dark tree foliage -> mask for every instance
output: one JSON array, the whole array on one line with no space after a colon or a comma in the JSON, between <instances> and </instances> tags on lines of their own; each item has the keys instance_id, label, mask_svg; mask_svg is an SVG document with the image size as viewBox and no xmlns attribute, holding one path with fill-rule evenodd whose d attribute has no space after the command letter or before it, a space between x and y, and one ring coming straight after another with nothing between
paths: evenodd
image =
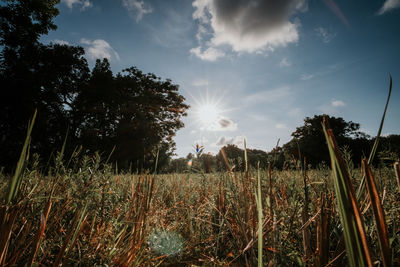
<instances>
[{"instance_id":1,"label":"dark tree foliage","mask_svg":"<svg viewBox=\"0 0 400 267\"><path fill-rule=\"evenodd\" d=\"M224 150L224 152L228 161L230 169L234 167L235 170L245 171L245 165L244 150L232 144L223 147L216 156L217 160L218 167L221 171L226 169L226 165L221 150ZM267 168L269 162L274 160L264 151L256 149L247 149L247 154L248 166L253 168L257 168L259 162L259 167L263 169Z\"/></svg>"},{"instance_id":2,"label":"dark tree foliage","mask_svg":"<svg viewBox=\"0 0 400 267\"><path fill-rule=\"evenodd\" d=\"M87 150L91 152L98 151L111 151L114 145L116 149L111 160L118 162L118 166L126 168L130 166L139 170L146 169L150 170L154 167L157 150L159 167L166 163L175 145L172 138L177 130L184 126L179 117L186 115L187 106L184 102L184 97L178 94L178 87L169 80L164 81L153 74L145 74L133 67L114 77L108 62L105 58L103 61L97 60L87 87L77 97L75 103L75 120L80 120L80 124L77 128L77 134Z\"/></svg>"},{"instance_id":3,"label":"dark tree foliage","mask_svg":"<svg viewBox=\"0 0 400 267\"><path fill-rule=\"evenodd\" d=\"M37 108L38 114L32 136L31 152L38 152L46 161L52 153L60 150L66 134L69 128L67 152L71 152L79 144L89 153L99 152L110 153L115 145L116 149L111 160L118 163L120 167L154 171L156 157L158 153L158 167L160 168L167 163L175 145L172 138L176 131L184 125L180 119L189 107L184 102L184 98L178 92L178 87L169 80L164 81L153 74L145 74L133 67L125 70L122 74L114 76L106 59L97 61L93 71L89 71L83 48L66 45L51 44L47 45L40 43L40 37L57 28L52 19L59 14L55 5L60 1L50 0L5 0L0 2L0 115L0 166L5 166L9 171L15 165L25 136L27 123Z\"/></svg>"},{"instance_id":4,"label":"dark tree foliage","mask_svg":"<svg viewBox=\"0 0 400 267\"><path fill-rule=\"evenodd\" d=\"M322 162L329 163L329 154L321 124L324 115L316 115L312 118L308 117L304 118L304 125L295 129L296 131L292 133L293 139L282 147L288 158L300 159L299 152L300 151L302 158L305 157L307 163L316 166ZM351 121L349 123L340 117L335 117L327 116L328 121L332 129L337 141L342 147L346 145L349 147L352 152L353 159L359 160L363 154L368 154L369 145L368 136L360 131L360 125Z\"/></svg>"},{"instance_id":5,"label":"dark tree foliage","mask_svg":"<svg viewBox=\"0 0 400 267\"><path fill-rule=\"evenodd\" d=\"M29 0L31 1L4 1L0 9L0 42L1 46L0 61L0 82L1 86L0 95L0 148L2 152L0 156L1 165L9 167L15 165L26 131L26 126L35 109L39 110L35 128L32 137L33 142L31 147L33 152L40 152L42 156L48 157L53 150L60 148L69 123L67 107L72 103L75 93L88 77L88 71L83 49L78 47L55 45L44 45L39 42L40 36L57 27L52 20L59 13L55 6L59 1Z\"/></svg>"}]
</instances>

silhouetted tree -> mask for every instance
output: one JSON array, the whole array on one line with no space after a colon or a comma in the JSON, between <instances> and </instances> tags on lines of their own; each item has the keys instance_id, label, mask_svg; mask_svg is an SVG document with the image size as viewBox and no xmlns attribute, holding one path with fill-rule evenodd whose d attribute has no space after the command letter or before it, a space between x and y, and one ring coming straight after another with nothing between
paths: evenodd
<instances>
[{"instance_id":1,"label":"silhouetted tree","mask_svg":"<svg viewBox=\"0 0 400 267\"><path fill-rule=\"evenodd\" d=\"M82 90L76 98L74 115L80 122L76 132L81 142L88 152L103 151L111 151L112 147L117 146L111 160L118 162L118 166L124 168L132 165L134 169L143 170L152 170L155 165L155 159L158 151L158 165L161 169L167 162L175 146L172 138L177 130L184 126L180 118L186 115L187 106L184 102L185 98L178 93L178 87L169 80L164 81L153 74L145 74L134 67L128 69L114 77L107 59L97 60L87 87Z\"/></svg>"},{"instance_id":2,"label":"silhouetted tree","mask_svg":"<svg viewBox=\"0 0 400 267\"><path fill-rule=\"evenodd\" d=\"M304 118L304 125L295 129L297 130L292 133L293 138L290 142L286 143L283 147L288 159L292 157L300 160L298 152L300 150L301 155L306 158L307 163L315 166L322 162L329 163L329 154L321 124L324 115L316 115L312 118L308 117ZM339 118L327 116L328 121L332 129L339 146L349 145L350 149L357 148L356 154L352 154L356 158L361 158L360 153L363 153L367 148L364 146L368 144L367 139L368 136L360 131L360 125L351 121L349 123L340 117ZM353 147L351 143L357 143L358 145Z\"/></svg>"},{"instance_id":3,"label":"silhouetted tree","mask_svg":"<svg viewBox=\"0 0 400 267\"><path fill-rule=\"evenodd\" d=\"M39 42L39 38L50 30L56 29L53 19L59 13L55 5L58 1L33 0L27 1L5 0L0 7L0 82L1 86L0 95L0 148L2 152L0 156L0 164L9 167L15 165L24 137L27 123L35 109L39 109L35 129L32 136L32 150L40 153L45 157L49 155L51 151L60 148L70 121L69 117L72 103L77 91L88 78L88 72L87 63L83 56L84 52L82 48L63 45L44 45Z\"/></svg>"}]
</instances>

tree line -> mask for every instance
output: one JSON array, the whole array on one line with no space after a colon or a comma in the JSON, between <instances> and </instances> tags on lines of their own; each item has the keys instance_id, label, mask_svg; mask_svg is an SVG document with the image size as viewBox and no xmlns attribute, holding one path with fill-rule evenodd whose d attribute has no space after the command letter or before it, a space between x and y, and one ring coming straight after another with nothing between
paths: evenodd
<instances>
[{"instance_id":1,"label":"tree line","mask_svg":"<svg viewBox=\"0 0 400 267\"><path fill-rule=\"evenodd\" d=\"M89 154L97 152L112 153L110 160L118 164L119 168L149 169L153 167L156 154L161 165L166 163L173 152L175 145L172 138L177 130L183 127L182 118L189 107L185 102L185 98L179 94L179 87L170 80L164 80L151 73L146 74L135 67L127 68L120 73L114 74L107 59L98 59L93 69L90 71L83 47L62 44L45 44L40 42L40 37L57 28L53 21L59 12L56 6L59 0L4 0L0 5L0 128L0 165L10 171L16 163L25 137L27 124L36 109L38 114L32 135L30 149L32 153L37 153L45 160L52 158L67 139L66 154L79 150Z\"/></svg>"},{"instance_id":2,"label":"tree line","mask_svg":"<svg viewBox=\"0 0 400 267\"><path fill-rule=\"evenodd\" d=\"M329 154L321 124L323 115L315 115L313 118L305 117L303 126L298 127L291 135L293 139L279 147L278 145L269 152L257 149L246 149L248 165L251 169L259 166L263 169L268 168L268 164L277 169L288 169L299 168L306 163L307 167L312 168L327 167L330 163ZM206 172L232 170L240 171L244 171L245 167L245 162L244 149L232 144L230 144L221 148L216 155L208 154L208 153L197 155L191 153L185 158L180 158L171 160L169 166L164 170L167 172L182 172L197 171ZM348 163L356 167L360 165L362 157L368 158L370 152L373 146L375 139L360 131L360 124L351 121L347 122L343 118L339 117L327 116L328 121ZM399 160L400 154L400 135L391 134L393 135L381 136L377 152L377 156L374 162L375 165L383 166ZM187 165L188 161L192 161L191 166Z\"/></svg>"}]
</instances>

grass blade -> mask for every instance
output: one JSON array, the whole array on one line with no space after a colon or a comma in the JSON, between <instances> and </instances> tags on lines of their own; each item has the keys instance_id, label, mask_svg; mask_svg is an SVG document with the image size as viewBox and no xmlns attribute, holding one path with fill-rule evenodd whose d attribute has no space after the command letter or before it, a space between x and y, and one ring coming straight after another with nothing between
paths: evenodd
<instances>
[{"instance_id":1,"label":"grass blade","mask_svg":"<svg viewBox=\"0 0 400 267\"><path fill-rule=\"evenodd\" d=\"M329 126L325 116L322 124L330 155L333 173L335 193L337 198L340 218L343 227L344 239L349 262L349 266L355 267L372 266L372 262L368 246L363 222L354 190L352 187L349 173L338 146L332 131Z\"/></svg>"},{"instance_id":2,"label":"grass blade","mask_svg":"<svg viewBox=\"0 0 400 267\"><path fill-rule=\"evenodd\" d=\"M262 267L263 265L263 210L262 206L261 187L261 181L259 163L258 161L257 185L257 190L255 193L256 202L257 206L258 214L258 267Z\"/></svg>"},{"instance_id":3,"label":"grass blade","mask_svg":"<svg viewBox=\"0 0 400 267\"><path fill-rule=\"evenodd\" d=\"M400 171L399 162L395 162L394 165L395 174L397 179L397 182L399 191L400 193Z\"/></svg>"},{"instance_id":4,"label":"grass blade","mask_svg":"<svg viewBox=\"0 0 400 267\"><path fill-rule=\"evenodd\" d=\"M31 137L31 133L33 128L37 113L37 110L35 110L32 120L28 123L28 128L27 133L23 147L17 165L15 173L9 184L9 186L6 203L8 204L13 201L16 197L18 193L22 178L23 173L26 167L26 162L29 152L29 146Z\"/></svg>"},{"instance_id":5,"label":"grass blade","mask_svg":"<svg viewBox=\"0 0 400 267\"><path fill-rule=\"evenodd\" d=\"M28 266L32 266L36 257L38 251L40 247L41 242L43 238L46 227L46 225L50 211L52 205L51 196L49 196L49 199L46 205L44 213L41 214L41 218L39 228L36 234L35 241L33 246L33 250L29 261Z\"/></svg>"},{"instance_id":6,"label":"grass blade","mask_svg":"<svg viewBox=\"0 0 400 267\"><path fill-rule=\"evenodd\" d=\"M373 175L371 170L368 164L366 159L362 159L362 164L364 175L366 179L366 185L369 195L371 203L373 209L373 213L375 218L378 235L378 238L382 254L383 262L384 267L392 266L391 259L391 254L388 237L386 224L384 211L381 203L381 199L378 193Z\"/></svg>"},{"instance_id":7,"label":"grass blade","mask_svg":"<svg viewBox=\"0 0 400 267\"><path fill-rule=\"evenodd\" d=\"M389 91L386 103L378 132L372 149L370 155L368 159L368 165L372 164L374 158L378 147L381 134L386 114L387 109L391 95L392 89L392 78L390 74L390 82ZM359 201L365 189L365 176L364 176L361 181L361 182L357 191L357 198Z\"/></svg>"}]
</instances>

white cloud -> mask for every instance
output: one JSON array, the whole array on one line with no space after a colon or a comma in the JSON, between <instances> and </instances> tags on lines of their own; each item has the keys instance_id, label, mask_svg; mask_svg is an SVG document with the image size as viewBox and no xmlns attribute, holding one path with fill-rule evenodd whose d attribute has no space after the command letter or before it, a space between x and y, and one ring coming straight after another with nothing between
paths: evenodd
<instances>
[{"instance_id":1,"label":"white cloud","mask_svg":"<svg viewBox=\"0 0 400 267\"><path fill-rule=\"evenodd\" d=\"M210 60L199 51L229 45L234 52L246 52L251 53L256 52L273 51L275 48L285 46L291 43L296 43L299 38L298 27L299 23L289 19L298 12L306 11L307 7L306 0L272 0L268 1L262 0L245 1L219 0L195 0L192 4L195 9L192 17L199 22L200 26L197 34L197 38L200 46L192 53L204 60ZM205 34L211 34L211 39L203 43L203 38ZM220 53L220 58L225 54ZM212 57L215 60L219 57Z\"/></svg>"},{"instance_id":2,"label":"white cloud","mask_svg":"<svg viewBox=\"0 0 400 267\"><path fill-rule=\"evenodd\" d=\"M92 2L89 1L91 0L62 0L61 2L68 6L71 10L74 6L80 6L82 11L93 6Z\"/></svg>"},{"instance_id":3,"label":"white cloud","mask_svg":"<svg viewBox=\"0 0 400 267\"><path fill-rule=\"evenodd\" d=\"M336 35L336 33L331 32L327 29L322 27L318 27L314 29L314 30L319 37L321 38L324 43L329 43Z\"/></svg>"},{"instance_id":4,"label":"white cloud","mask_svg":"<svg viewBox=\"0 0 400 267\"><path fill-rule=\"evenodd\" d=\"M378 12L379 15L381 15L385 13L394 9L400 8L400 0L386 0L385 2Z\"/></svg>"},{"instance_id":5,"label":"white cloud","mask_svg":"<svg viewBox=\"0 0 400 267\"><path fill-rule=\"evenodd\" d=\"M280 67L288 67L292 65L292 64L286 57L284 58L283 58L279 64Z\"/></svg>"},{"instance_id":6,"label":"white cloud","mask_svg":"<svg viewBox=\"0 0 400 267\"><path fill-rule=\"evenodd\" d=\"M147 8L145 5L143 0L123 0L122 2L124 7L131 13L135 15L136 17L136 22L138 22L142 19L144 15L152 13L153 9L148 3Z\"/></svg>"},{"instance_id":7,"label":"white cloud","mask_svg":"<svg viewBox=\"0 0 400 267\"><path fill-rule=\"evenodd\" d=\"M343 101L339 100L332 100L331 102L331 106L334 107L344 107L345 105L345 103Z\"/></svg>"},{"instance_id":8,"label":"white cloud","mask_svg":"<svg viewBox=\"0 0 400 267\"><path fill-rule=\"evenodd\" d=\"M244 136L229 137L227 136L222 136L217 140L216 145L217 146L225 146L229 144L233 144L238 146L242 144L245 138Z\"/></svg>"},{"instance_id":9,"label":"white cloud","mask_svg":"<svg viewBox=\"0 0 400 267\"><path fill-rule=\"evenodd\" d=\"M111 46L107 41L101 39L93 40L93 41L83 38L82 37L81 42L81 43L87 46L86 48L86 52L89 58L93 60L106 58L110 60L114 58L118 60L120 60L120 58L118 54Z\"/></svg>"},{"instance_id":10,"label":"white cloud","mask_svg":"<svg viewBox=\"0 0 400 267\"><path fill-rule=\"evenodd\" d=\"M286 124L280 123L279 123L274 126L278 129L287 129L288 128Z\"/></svg>"},{"instance_id":11,"label":"white cloud","mask_svg":"<svg viewBox=\"0 0 400 267\"><path fill-rule=\"evenodd\" d=\"M68 41L56 39L53 41L55 44L64 45L70 45L70 43Z\"/></svg>"},{"instance_id":12,"label":"white cloud","mask_svg":"<svg viewBox=\"0 0 400 267\"><path fill-rule=\"evenodd\" d=\"M302 75L301 76L301 80L309 80L313 78L315 76L312 74L304 74Z\"/></svg>"},{"instance_id":13,"label":"white cloud","mask_svg":"<svg viewBox=\"0 0 400 267\"><path fill-rule=\"evenodd\" d=\"M208 61L216 61L217 59L225 56L225 54L223 51L213 47L208 47L206 50L202 51L200 45L199 47L193 48L190 51L190 53L194 55L203 60Z\"/></svg>"}]
</instances>

